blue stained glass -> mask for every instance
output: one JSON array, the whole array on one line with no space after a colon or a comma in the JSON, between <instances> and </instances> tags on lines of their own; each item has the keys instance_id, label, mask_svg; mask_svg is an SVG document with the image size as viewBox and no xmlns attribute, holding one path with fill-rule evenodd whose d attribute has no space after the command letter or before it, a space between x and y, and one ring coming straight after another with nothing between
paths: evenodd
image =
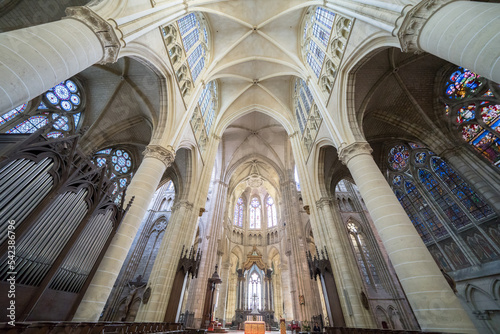
<instances>
[{"instance_id":1,"label":"blue stained glass","mask_svg":"<svg viewBox=\"0 0 500 334\"><path fill-rule=\"evenodd\" d=\"M476 219L480 219L494 214L494 212L489 205L484 202L465 182L461 177L457 174L441 159L437 157L433 157L431 161L432 166L437 175L441 178L454 194L458 197L461 202Z\"/></svg>"},{"instance_id":2,"label":"blue stained glass","mask_svg":"<svg viewBox=\"0 0 500 334\"><path fill-rule=\"evenodd\" d=\"M300 95L301 99L306 110L306 113L309 114L311 107L311 105L309 103L308 98L307 100L303 89L301 86Z\"/></svg>"},{"instance_id":3,"label":"blue stained glass","mask_svg":"<svg viewBox=\"0 0 500 334\"><path fill-rule=\"evenodd\" d=\"M74 94L72 94L70 99L72 104L75 105L79 105L80 103L80 97L78 95Z\"/></svg>"},{"instance_id":4,"label":"blue stained glass","mask_svg":"<svg viewBox=\"0 0 500 334\"><path fill-rule=\"evenodd\" d=\"M419 144L413 143L409 143L409 146L413 149L419 148L423 148L424 147Z\"/></svg>"},{"instance_id":5,"label":"blue stained glass","mask_svg":"<svg viewBox=\"0 0 500 334\"><path fill-rule=\"evenodd\" d=\"M415 227L417 231L425 243L432 241L432 239L426 226L422 222L411 203L411 202L408 198L402 191L396 190L395 193L402 206Z\"/></svg>"},{"instance_id":6,"label":"blue stained glass","mask_svg":"<svg viewBox=\"0 0 500 334\"><path fill-rule=\"evenodd\" d=\"M101 167L106 164L106 160L107 159L103 158L100 157L95 160L97 160L97 164L100 168Z\"/></svg>"},{"instance_id":7,"label":"blue stained glass","mask_svg":"<svg viewBox=\"0 0 500 334\"><path fill-rule=\"evenodd\" d=\"M27 120L19 124L15 127L6 132L7 133L33 133L40 128L44 126L48 123L48 119L44 116L32 116Z\"/></svg>"},{"instance_id":8,"label":"blue stained glass","mask_svg":"<svg viewBox=\"0 0 500 334\"><path fill-rule=\"evenodd\" d=\"M113 149L103 149L105 150L101 150L97 152L95 153L97 154L110 154L112 150Z\"/></svg>"},{"instance_id":9,"label":"blue stained glass","mask_svg":"<svg viewBox=\"0 0 500 334\"><path fill-rule=\"evenodd\" d=\"M315 16L316 20L322 23L328 27L331 30L333 23L335 15L336 14L332 12L325 9L321 7L316 8Z\"/></svg>"},{"instance_id":10,"label":"blue stained glass","mask_svg":"<svg viewBox=\"0 0 500 334\"><path fill-rule=\"evenodd\" d=\"M47 98L51 104L56 105L59 103L59 99L58 98L55 94L51 92L47 92L46 95Z\"/></svg>"},{"instance_id":11,"label":"blue stained glass","mask_svg":"<svg viewBox=\"0 0 500 334\"><path fill-rule=\"evenodd\" d=\"M46 103L42 102L41 102L38 108L40 110L44 110L49 108L44 104Z\"/></svg>"},{"instance_id":12,"label":"blue stained glass","mask_svg":"<svg viewBox=\"0 0 500 334\"><path fill-rule=\"evenodd\" d=\"M316 62L316 61L310 52L307 55L307 62L311 67L315 75L319 78L319 77L321 70L321 65Z\"/></svg>"},{"instance_id":13,"label":"blue stained glass","mask_svg":"<svg viewBox=\"0 0 500 334\"><path fill-rule=\"evenodd\" d=\"M52 90L56 95L59 99L64 100L69 100L71 95L69 89L62 83L60 84L55 86Z\"/></svg>"},{"instance_id":14,"label":"blue stained glass","mask_svg":"<svg viewBox=\"0 0 500 334\"><path fill-rule=\"evenodd\" d=\"M73 106L69 101L61 101L60 106L61 106L63 110L68 111L72 110Z\"/></svg>"},{"instance_id":15,"label":"blue stained glass","mask_svg":"<svg viewBox=\"0 0 500 334\"><path fill-rule=\"evenodd\" d=\"M204 58L201 58L198 62L195 67L192 71L192 77L194 81L195 81L203 68L205 64L205 62Z\"/></svg>"},{"instance_id":16,"label":"blue stained glass","mask_svg":"<svg viewBox=\"0 0 500 334\"><path fill-rule=\"evenodd\" d=\"M402 182L402 177L401 175L397 175L393 177L393 185L397 186L401 186Z\"/></svg>"},{"instance_id":17,"label":"blue stained glass","mask_svg":"<svg viewBox=\"0 0 500 334\"><path fill-rule=\"evenodd\" d=\"M297 106L299 110L300 115L302 119L302 123L304 127L304 129L307 122L306 116L302 108L302 106L297 100Z\"/></svg>"},{"instance_id":18,"label":"blue stained glass","mask_svg":"<svg viewBox=\"0 0 500 334\"><path fill-rule=\"evenodd\" d=\"M70 91L70 92L75 93L78 91L77 85L71 80L67 80L65 84L66 86Z\"/></svg>"},{"instance_id":19,"label":"blue stained glass","mask_svg":"<svg viewBox=\"0 0 500 334\"><path fill-rule=\"evenodd\" d=\"M192 28L196 26L197 22L196 15L193 13L190 14L185 16L177 21L178 23L179 29L181 36L183 36L192 29Z\"/></svg>"},{"instance_id":20,"label":"blue stained glass","mask_svg":"<svg viewBox=\"0 0 500 334\"><path fill-rule=\"evenodd\" d=\"M309 88L306 83L302 80L301 81L302 87L303 87L306 93L307 98L308 96L309 101L311 104L312 105L314 101L312 94Z\"/></svg>"},{"instance_id":21,"label":"blue stained glass","mask_svg":"<svg viewBox=\"0 0 500 334\"><path fill-rule=\"evenodd\" d=\"M428 204L417 189L413 183L406 181L405 185L409 200L417 212L419 212L424 221L432 232L437 238L448 236L448 232L447 231L442 224L439 218L435 215L434 211L430 208Z\"/></svg>"},{"instance_id":22,"label":"blue stained glass","mask_svg":"<svg viewBox=\"0 0 500 334\"><path fill-rule=\"evenodd\" d=\"M194 30L185 37L183 39L184 48L186 53L194 46L199 39L199 32L197 28Z\"/></svg>"},{"instance_id":23,"label":"blue stained glass","mask_svg":"<svg viewBox=\"0 0 500 334\"><path fill-rule=\"evenodd\" d=\"M444 212L448 217L452 223L456 228L460 228L471 224L470 220L465 214L458 206L455 202L441 186L434 177L429 171L423 169L419 169L418 172L420 180L425 187Z\"/></svg>"},{"instance_id":24,"label":"blue stained glass","mask_svg":"<svg viewBox=\"0 0 500 334\"><path fill-rule=\"evenodd\" d=\"M318 47L316 43L315 43L311 40L309 47L309 52L313 54L314 54L321 64L323 63L325 56L324 52Z\"/></svg>"},{"instance_id":25,"label":"blue stained glass","mask_svg":"<svg viewBox=\"0 0 500 334\"><path fill-rule=\"evenodd\" d=\"M76 113L78 114L74 114L73 117L75 126L75 130L77 128L81 117L81 113Z\"/></svg>"},{"instance_id":26,"label":"blue stained glass","mask_svg":"<svg viewBox=\"0 0 500 334\"><path fill-rule=\"evenodd\" d=\"M3 124L19 115L20 114L25 111L27 104L23 104L3 114L0 118L0 124Z\"/></svg>"},{"instance_id":27,"label":"blue stained glass","mask_svg":"<svg viewBox=\"0 0 500 334\"><path fill-rule=\"evenodd\" d=\"M53 127L58 130L68 131L69 129L69 124L68 126L69 120L66 116L59 115L55 113L52 114L52 119L56 120L53 126Z\"/></svg>"},{"instance_id":28,"label":"blue stained glass","mask_svg":"<svg viewBox=\"0 0 500 334\"><path fill-rule=\"evenodd\" d=\"M317 23L316 22L313 26L313 36L315 36L325 47L327 46L330 35L330 33L331 32L327 31Z\"/></svg>"},{"instance_id":29,"label":"blue stained glass","mask_svg":"<svg viewBox=\"0 0 500 334\"><path fill-rule=\"evenodd\" d=\"M415 162L421 164L423 164L425 162L426 158L426 153L424 152L419 152L415 154Z\"/></svg>"},{"instance_id":30,"label":"blue stained glass","mask_svg":"<svg viewBox=\"0 0 500 334\"><path fill-rule=\"evenodd\" d=\"M201 44L199 44L196 48L189 56L187 60L188 60L188 64L192 70L194 66L198 60L202 55L202 52L203 48Z\"/></svg>"},{"instance_id":31,"label":"blue stained glass","mask_svg":"<svg viewBox=\"0 0 500 334\"><path fill-rule=\"evenodd\" d=\"M57 138L63 135L61 132L55 131L51 131L53 132L49 132L46 136L49 138Z\"/></svg>"},{"instance_id":32,"label":"blue stained glass","mask_svg":"<svg viewBox=\"0 0 500 334\"><path fill-rule=\"evenodd\" d=\"M127 183L127 179L123 178L119 180L120 185L122 188L126 187Z\"/></svg>"},{"instance_id":33,"label":"blue stained glass","mask_svg":"<svg viewBox=\"0 0 500 334\"><path fill-rule=\"evenodd\" d=\"M471 71L458 66L458 69L450 75L449 81L445 85L446 89L445 90L446 95L451 99L462 99L470 96L475 93L478 88L482 86L482 82L479 80L479 76Z\"/></svg>"}]
</instances>

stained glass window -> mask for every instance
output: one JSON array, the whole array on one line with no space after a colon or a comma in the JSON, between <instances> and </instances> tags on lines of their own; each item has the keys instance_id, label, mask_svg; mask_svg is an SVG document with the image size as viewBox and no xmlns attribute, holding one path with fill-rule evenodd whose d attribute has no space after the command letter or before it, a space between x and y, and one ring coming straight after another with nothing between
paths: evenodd
<instances>
[{"instance_id":1,"label":"stained glass window","mask_svg":"<svg viewBox=\"0 0 500 334\"><path fill-rule=\"evenodd\" d=\"M207 135L209 134L213 121L218 103L217 104L218 98L216 94L216 90L217 82L214 80L208 83L204 88L198 101L199 108L204 120L205 130Z\"/></svg>"},{"instance_id":2,"label":"stained glass window","mask_svg":"<svg viewBox=\"0 0 500 334\"><path fill-rule=\"evenodd\" d=\"M112 189L112 194L117 204L121 201L123 193L130 182L133 175L133 163L131 155L127 150L119 148L106 148L108 149L99 150L93 155L92 160L98 167L105 167L107 176L113 183Z\"/></svg>"},{"instance_id":3,"label":"stained glass window","mask_svg":"<svg viewBox=\"0 0 500 334\"><path fill-rule=\"evenodd\" d=\"M55 86L40 96L34 99L29 103L25 103L7 112L0 116L0 131L11 134L21 134L32 133L52 122L52 130L49 129L44 135L48 138L58 138L68 134L73 134L78 127L84 106L84 98L76 78L71 78Z\"/></svg>"},{"instance_id":4,"label":"stained glass window","mask_svg":"<svg viewBox=\"0 0 500 334\"><path fill-rule=\"evenodd\" d=\"M185 58L191 74L192 82L196 81L202 71L205 67L206 63L208 39L208 31L204 24L201 13L191 13L177 21L177 24L182 42L183 48L186 56ZM174 42L168 51L171 58L179 56L174 51ZM167 38L171 37L165 36Z\"/></svg>"},{"instance_id":5,"label":"stained glass window","mask_svg":"<svg viewBox=\"0 0 500 334\"><path fill-rule=\"evenodd\" d=\"M266 205L267 207L267 211L268 227L272 227L277 226L276 207L274 204L273 198L270 195L267 199Z\"/></svg>"},{"instance_id":6,"label":"stained glass window","mask_svg":"<svg viewBox=\"0 0 500 334\"><path fill-rule=\"evenodd\" d=\"M248 288L248 309L253 310L260 310L261 308L261 294L262 290L261 285L261 279L259 275L255 272L254 272L250 275L249 279Z\"/></svg>"},{"instance_id":7,"label":"stained glass window","mask_svg":"<svg viewBox=\"0 0 500 334\"><path fill-rule=\"evenodd\" d=\"M314 99L312 94L308 86L304 80L300 79L296 79L294 91L295 95L295 111L300 130L303 134L307 123L307 120L314 104Z\"/></svg>"},{"instance_id":8,"label":"stained glass window","mask_svg":"<svg viewBox=\"0 0 500 334\"><path fill-rule=\"evenodd\" d=\"M254 197L251 202L250 205L250 229L260 229L261 227L261 207L259 199L256 197Z\"/></svg>"},{"instance_id":9,"label":"stained glass window","mask_svg":"<svg viewBox=\"0 0 500 334\"><path fill-rule=\"evenodd\" d=\"M313 71L314 74L319 78L325 57L326 52L330 38L335 17L335 13L321 7L316 7L313 14L311 15L311 19L306 21L304 25L304 45L306 45L305 56L306 61Z\"/></svg>"},{"instance_id":10,"label":"stained glass window","mask_svg":"<svg viewBox=\"0 0 500 334\"><path fill-rule=\"evenodd\" d=\"M450 124L461 133L461 137L467 142L483 157L495 165L500 167L500 114L499 85L484 78L483 78L467 69L456 67L449 74L446 78L441 96L441 99L444 103L444 114L448 117Z\"/></svg>"},{"instance_id":11,"label":"stained glass window","mask_svg":"<svg viewBox=\"0 0 500 334\"><path fill-rule=\"evenodd\" d=\"M390 146L387 150L387 154L389 161L388 180L398 199L424 242L436 252L440 253L442 258L444 253L448 258L453 257L451 266L441 266L446 269L455 270L471 264L463 260L463 254L448 254L453 250L449 247L457 248L458 246L447 241L452 235L459 239L458 233L464 233L474 228L481 229L482 224L495 219L496 214L483 198L476 193L459 174L441 158L420 144L410 143L403 143ZM435 253L434 257L438 263L445 261ZM395 154L404 153L402 158L394 159ZM470 250L466 249L462 251L469 254ZM448 247L443 247L445 240ZM404 167L400 166L403 160Z\"/></svg>"},{"instance_id":12,"label":"stained glass window","mask_svg":"<svg viewBox=\"0 0 500 334\"><path fill-rule=\"evenodd\" d=\"M409 156L409 152L406 146L404 145L397 145L391 149L390 152L388 160L389 162L390 167L396 171L401 171L403 170L407 167L408 163Z\"/></svg>"},{"instance_id":13,"label":"stained glass window","mask_svg":"<svg viewBox=\"0 0 500 334\"><path fill-rule=\"evenodd\" d=\"M10 120L22 113L26 108L27 104L25 103L5 113L1 116L0 117L0 125L5 123Z\"/></svg>"},{"instance_id":14,"label":"stained glass window","mask_svg":"<svg viewBox=\"0 0 500 334\"><path fill-rule=\"evenodd\" d=\"M233 224L240 227L243 227L243 218L244 208L243 199L240 197L237 201L235 207L234 215L234 219Z\"/></svg>"},{"instance_id":15,"label":"stained glass window","mask_svg":"<svg viewBox=\"0 0 500 334\"><path fill-rule=\"evenodd\" d=\"M367 284L372 286L380 284L380 280L375 266L372 259L371 254L364 238L363 234L359 233L359 230L355 223L350 220L347 224L347 228L349 232L352 244L357 260L359 266L364 279Z\"/></svg>"}]
</instances>

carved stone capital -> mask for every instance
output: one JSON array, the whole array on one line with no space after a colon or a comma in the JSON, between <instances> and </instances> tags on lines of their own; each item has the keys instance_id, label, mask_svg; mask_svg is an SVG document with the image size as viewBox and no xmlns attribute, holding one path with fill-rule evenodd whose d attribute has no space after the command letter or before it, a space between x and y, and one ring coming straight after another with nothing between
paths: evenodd
<instances>
[{"instance_id":1,"label":"carved stone capital","mask_svg":"<svg viewBox=\"0 0 500 334\"><path fill-rule=\"evenodd\" d=\"M172 206L172 211L175 211L182 207L183 207L187 210L192 210L193 206L193 204L185 200L182 200L176 203Z\"/></svg>"},{"instance_id":2,"label":"carved stone capital","mask_svg":"<svg viewBox=\"0 0 500 334\"><path fill-rule=\"evenodd\" d=\"M173 147L169 145L167 148L157 145L148 145L143 153L146 159L147 158L155 158L163 162L167 169L174 162L175 158L175 151Z\"/></svg>"},{"instance_id":3,"label":"carved stone capital","mask_svg":"<svg viewBox=\"0 0 500 334\"><path fill-rule=\"evenodd\" d=\"M371 155L372 150L370 146L367 142L357 142L344 146L344 144L341 145L338 150L339 159L341 160L344 165L347 165L348 163L353 157L364 154Z\"/></svg>"},{"instance_id":4,"label":"carved stone capital","mask_svg":"<svg viewBox=\"0 0 500 334\"><path fill-rule=\"evenodd\" d=\"M316 200L316 205L318 209L322 209L323 207L328 206L332 203L332 198L328 197L322 197L322 198L317 201Z\"/></svg>"},{"instance_id":5,"label":"carved stone capital","mask_svg":"<svg viewBox=\"0 0 500 334\"><path fill-rule=\"evenodd\" d=\"M68 7L65 12L67 16L64 18L69 18L77 20L85 24L93 31L103 47L103 56L99 63L102 64L113 63L117 61L118 55L121 48L120 42L111 24L97 14L87 6L76 6L74 7Z\"/></svg>"},{"instance_id":6,"label":"carved stone capital","mask_svg":"<svg viewBox=\"0 0 500 334\"><path fill-rule=\"evenodd\" d=\"M400 42L402 51L405 52L410 52L419 53L424 52L419 48L418 39L422 28L429 18L433 14L447 4L456 0L424 0L411 8L404 17L400 27L398 30L397 35Z\"/></svg>"}]
</instances>

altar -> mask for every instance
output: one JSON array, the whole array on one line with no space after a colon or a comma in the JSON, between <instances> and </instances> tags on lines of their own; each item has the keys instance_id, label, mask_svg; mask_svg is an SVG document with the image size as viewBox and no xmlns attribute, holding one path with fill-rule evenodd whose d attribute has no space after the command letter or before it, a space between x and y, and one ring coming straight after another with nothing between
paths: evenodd
<instances>
[{"instance_id":1,"label":"altar","mask_svg":"<svg viewBox=\"0 0 500 334\"><path fill-rule=\"evenodd\" d=\"M266 327L266 323L263 321L245 321L245 334L265 334Z\"/></svg>"}]
</instances>

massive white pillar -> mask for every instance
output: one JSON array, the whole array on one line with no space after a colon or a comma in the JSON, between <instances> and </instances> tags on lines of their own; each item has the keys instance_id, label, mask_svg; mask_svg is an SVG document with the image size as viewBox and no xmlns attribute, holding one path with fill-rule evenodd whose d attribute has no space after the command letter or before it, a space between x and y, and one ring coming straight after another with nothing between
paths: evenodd
<instances>
[{"instance_id":1,"label":"massive white pillar","mask_svg":"<svg viewBox=\"0 0 500 334\"><path fill-rule=\"evenodd\" d=\"M120 47L119 42L113 29L108 23L87 7L70 7L67 11L69 17L62 20L41 25L7 32L0 34L0 113L9 110L34 98L64 80L99 62L104 63L115 61Z\"/></svg>"},{"instance_id":2,"label":"massive white pillar","mask_svg":"<svg viewBox=\"0 0 500 334\"><path fill-rule=\"evenodd\" d=\"M389 256L416 317L423 331L474 333L476 330L471 321L440 271L404 210L392 191L371 155L371 149L367 142L351 144L340 148L339 153L340 158L347 166L363 198Z\"/></svg>"},{"instance_id":3,"label":"massive white pillar","mask_svg":"<svg viewBox=\"0 0 500 334\"><path fill-rule=\"evenodd\" d=\"M500 82L500 4L468 1L456 1L443 6L429 17L423 24L417 42L418 48L458 65L469 69L496 82ZM420 11L416 11L411 20L420 20L421 13L426 11L424 6Z\"/></svg>"},{"instance_id":4,"label":"massive white pillar","mask_svg":"<svg viewBox=\"0 0 500 334\"><path fill-rule=\"evenodd\" d=\"M127 189L127 194L125 203L128 203L133 196L134 199L133 203L120 225L95 274L74 316L72 321L97 321L103 309L135 237L146 212L157 188L163 174L167 167L171 165L175 157L175 152L172 147L166 148L155 145L148 145L144 153L145 156L130 184ZM167 239L166 235L163 240Z\"/></svg>"},{"instance_id":5,"label":"massive white pillar","mask_svg":"<svg viewBox=\"0 0 500 334\"><path fill-rule=\"evenodd\" d=\"M151 289L151 296L147 304L141 304L135 321L142 322L163 322L169 301L170 296L183 246L188 247L192 242L197 222L198 214L193 208L193 204L185 200L176 201L173 207L171 217L156 257L148 283L148 285Z\"/></svg>"}]
</instances>

